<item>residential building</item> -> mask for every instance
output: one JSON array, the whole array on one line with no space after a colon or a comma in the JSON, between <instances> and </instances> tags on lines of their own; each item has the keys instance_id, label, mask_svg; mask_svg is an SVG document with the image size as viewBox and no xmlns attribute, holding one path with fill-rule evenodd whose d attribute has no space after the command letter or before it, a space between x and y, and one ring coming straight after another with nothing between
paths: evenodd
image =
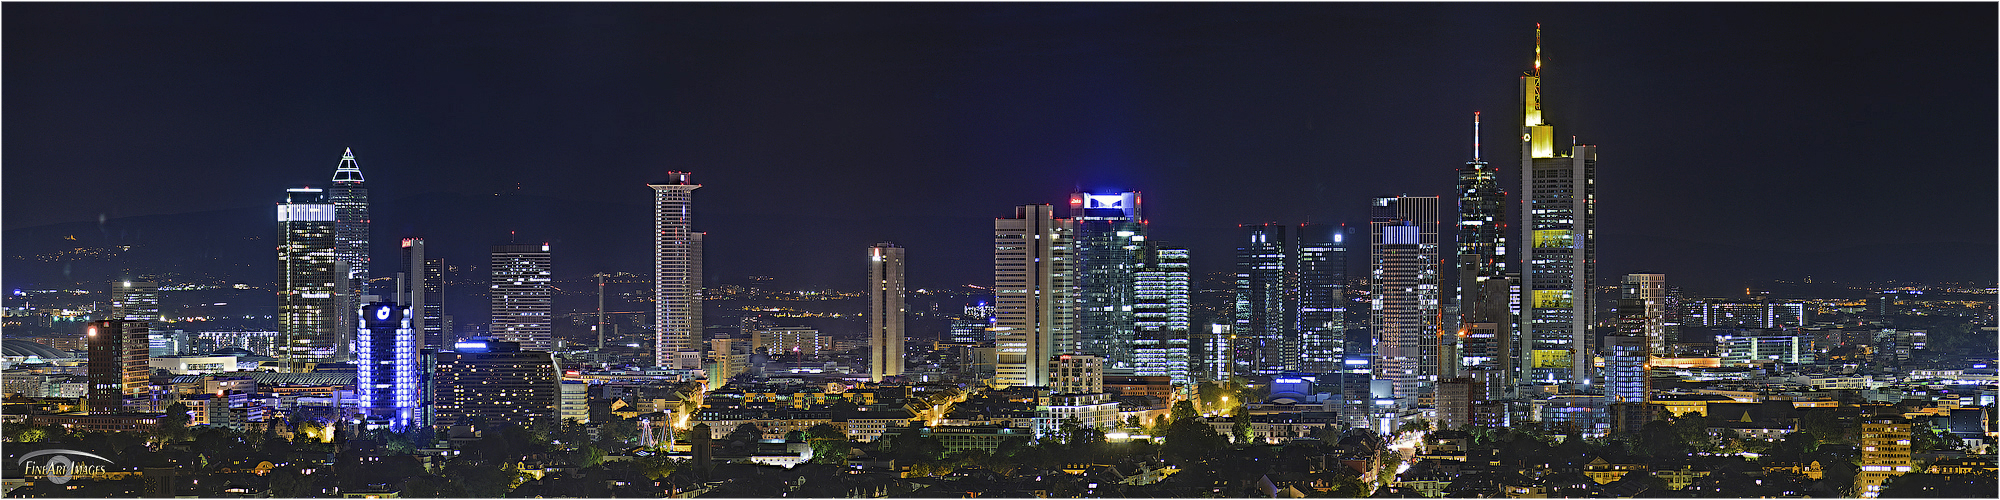
<instances>
[{"instance_id":1,"label":"residential building","mask_svg":"<svg viewBox=\"0 0 2000 500\"><path fill-rule=\"evenodd\" d=\"M668 172L669 182L662 184L648 184L654 191L655 228L654 233L654 291L655 365L665 368L698 369L701 363L701 335L703 328L700 303L702 282L701 260L703 235L691 230L692 191L701 185L692 183L690 172Z\"/></svg>"},{"instance_id":2,"label":"residential building","mask_svg":"<svg viewBox=\"0 0 2000 500\"><path fill-rule=\"evenodd\" d=\"M554 424L559 415L559 394L557 366L551 352L522 350L519 343L478 338L454 343L454 350L436 353L433 381L434 425L445 429L478 416L490 426L506 424L531 428L544 424Z\"/></svg>"},{"instance_id":3,"label":"residential building","mask_svg":"<svg viewBox=\"0 0 2000 500\"><path fill-rule=\"evenodd\" d=\"M1878 498L1883 484L1889 478L1913 471L1911 440L1912 424L1901 419L1879 419L1862 423L1861 439L1859 444L1861 453L1860 470L1856 477L1855 492L1863 498Z\"/></svg>"}]
</instances>

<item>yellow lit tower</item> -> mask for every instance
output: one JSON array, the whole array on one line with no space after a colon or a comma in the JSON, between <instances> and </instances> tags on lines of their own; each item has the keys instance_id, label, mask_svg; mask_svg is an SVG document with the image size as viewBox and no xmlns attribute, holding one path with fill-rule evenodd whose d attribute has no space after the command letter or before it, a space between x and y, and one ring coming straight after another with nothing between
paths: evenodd
<instances>
[{"instance_id":1,"label":"yellow lit tower","mask_svg":"<svg viewBox=\"0 0 2000 500\"><path fill-rule=\"evenodd\" d=\"M1541 31L1537 24L1534 70L1521 78L1524 113L1521 141L1522 242L1527 249L1522 254L1522 346L1518 366L1523 367L1522 379L1531 383L1575 384L1578 389L1590 386L1590 329L1593 324L1595 267L1595 237L1594 182L1597 156L1595 146L1572 143L1567 152L1558 152L1553 126L1544 121L1541 94Z\"/></svg>"}]
</instances>

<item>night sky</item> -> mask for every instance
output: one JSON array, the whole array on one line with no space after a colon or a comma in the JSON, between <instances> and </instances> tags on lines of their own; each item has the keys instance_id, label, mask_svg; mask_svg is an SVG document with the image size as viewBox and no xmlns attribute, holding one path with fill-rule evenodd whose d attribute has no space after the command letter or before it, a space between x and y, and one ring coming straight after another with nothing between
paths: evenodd
<instances>
[{"instance_id":1,"label":"night sky","mask_svg":"<svg viewBox=\"0 0 2000 500\"><path fill-rule=\"evenodd\" d=\"M710 232L710 265L838 285L861 276L863 247L885 239L909 248L914 286L990 282L990 218L1010 215L1015 204L1063 203L1071 190L1142 190L1154 238L1193 246L1199 272L1226 270L1236 223L1364 222L1369 197L1392 194L1451 196L1455 170L1472 156L1471 113L1483 111L1483 157L1510 170L1518 164L1519 76L1532 65L1535 23L1544 25L1544 103L1557 134L1600 146L1600 240L1689 242L1784 253L1874 246L1991 245L1997 239L1996 4L1346 4L687 4L5 3L4 15L4 223L7 229L134 216L270 206L287 186L325 185L343 148L353 147L377 202L440 192L482 196L505 192L648 209L651 183L673 170L695 173L697 229ZM837 241L794 241L790 227L808 215L857 228ZM1649 265L1607 249L1605 279ZM652 228L575 220L564 224L607 233L646 233ZM1993 276L1994 258L1965 262L1975 276ZM1896 262L1852 262L1893 271Z\"/></svg>"}]
</instances>

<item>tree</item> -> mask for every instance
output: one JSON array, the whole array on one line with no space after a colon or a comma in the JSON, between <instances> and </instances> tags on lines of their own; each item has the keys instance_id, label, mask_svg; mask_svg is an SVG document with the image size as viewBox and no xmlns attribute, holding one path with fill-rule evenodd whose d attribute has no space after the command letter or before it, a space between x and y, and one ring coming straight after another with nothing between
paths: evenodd
<instances>
[{"instance_id":1,"label":"tree","mask_svg":"<svg viewBox=\"0 0 2000 500\"><path fill-rule=\"evenodd\" d=\"M1171 423L1198 416L1198 412L1196 411L1192 402L1188 400L1181 400L1175 402L1171 408Z\"/></svg>"},{"instance_id":2,"label":"tree","mask_svg":"<svg viewBox=\"0 0 2000 500\"><path fill-rule=\"evenodd\" d=\"M188 439L189 435L187 428L191 420L190 411L186 405L180 402L176 402L168 407L164 415L160 419L156 428L156 434L163 442L174 443Z\"/></svg>"},{"instance_id":3,"label":"tree","mask_svg":"<svg viewBox=\"0 0 2000 500\"><path fill-rule=\"evenodd\" d=\"M1216 433L1212 427L1198 418L1179 419L1172 423L1164 434L1165 441L1162 446L1162 454L1183 464L1195 462L1209 457L1214 452L1228 446L1228 439Z\"/></svg>"},{"instance_id":4,"label":"tree","mask_svg":"<svg viewBox=\"0 0 2000 500\"><path fill-rule=\"evenodd\" d=\"M836 465L844 465L848 460L851 448L851 441L845 434L829 424L822 423L809 428L805 433L804 438L811 447L814 453L813 463Z\"/></svg>"},{"instance_id":5,"label":"tree","mask_svg":"<svg viewBox=\"0 0 2000 500\"><path fill-rule=\"evenodd\" d=\"M1240 443L1248 443L1255 437L1248 412L1247 405L1239 405L1232 411L1233 417L1232 437L1235 442Z\"/></svg>"}]
</instances>

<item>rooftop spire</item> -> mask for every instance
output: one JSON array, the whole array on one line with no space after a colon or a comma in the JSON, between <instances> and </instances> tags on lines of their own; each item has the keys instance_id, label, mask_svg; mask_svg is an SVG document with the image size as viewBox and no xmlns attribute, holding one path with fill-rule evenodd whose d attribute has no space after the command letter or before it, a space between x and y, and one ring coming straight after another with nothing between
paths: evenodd
<instances>
[{"instance_id":1,"label":"rooftop spire","mask_svg":"<svg viewBox=\"0 0 2000 500\"><path fill-rule=\"evenodd\" d=\"M344 152L338 164L332 180L337 184L346 183L361 183L365 181L353 154L350 146Z\"/></svg>"},{"instance_id":2,"label":"rooftop spire","mask_svg":"<svg viewBox=\"0 0 2000 500\"><path fill-rule=\"evenodd\" d=\"M1473 147L1474 145L1473 157L1473 161L1476 162L1480 161L1480 148L1479 125L1479 111L1475 111L1473 124L1474 128Z\"/></svg>"},{"instance_id":3,"label":"rooftop spire","mask_svg":"<svg viewBox=\"0 0 2000 500\"><path fill-rule=\"evenodd\" d=\"M1535 56L1534 67L1535 76L1540 77L1539 73L1541 68L1541 24L1537 22L1536 29Z\"/></svg>"}]
</instances>

